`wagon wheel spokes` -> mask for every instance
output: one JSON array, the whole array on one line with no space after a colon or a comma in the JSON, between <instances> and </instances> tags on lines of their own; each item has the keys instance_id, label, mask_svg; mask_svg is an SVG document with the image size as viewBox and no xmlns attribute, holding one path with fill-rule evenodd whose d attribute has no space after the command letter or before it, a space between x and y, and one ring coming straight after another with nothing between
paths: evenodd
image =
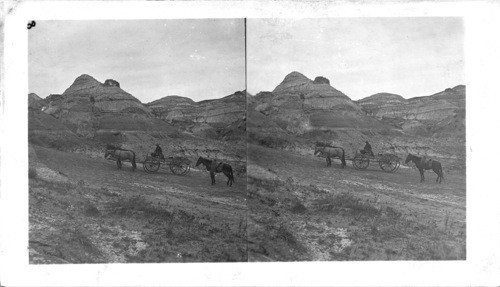
<instances>
[{"instance_id":1,"label":"wagon wheel spokes","mask_svg":"<svg viewBox=\"0 0 500 287\"><path fill-rule=\"evenodd\" d=\"M361 154L360 155L356 155L354 159L353 160L353 164L356 169L365 169L369 166L370 160L365 156Z\"/></svg>"},{"instance_id":2,"label":"wagon wheel spokes","mask_svg":"<svg viewBox=\"0 0 500 287\"><path fill-rule=\"evenodd\" d=\"M170 169L172 172L173 173L177 175L183 175L187 174L190 170L190 168L189 164L181 163L176 163L178 164L174 164L170 165Z\"/></svg>"},{"instance_id":3,"label":"wagon wheel spokes","mask_svg":"<svg viewBox=\"0 0 500 287\"><path fill-rule=\"evenodd\" d=\"M395 170L394 171L394 172L398 170L400 166L400 163L398 159L397 164L397 166Z\"/></svg>"},{"instance_id":4,"label":"wagon wheel spokes","mask_svg":"<svg viewBox=\"0 0 500 287\"><path fill-rule=\"evenodd\" d=\"M153 158L148 158L144 161L143 166L144 170L149 173L152 173L158 171L160 167L160 161Z\"/></svg>"},{"instance_id":5,"label":"wagon wheel spokes","mask_svg":"<svg viewBox=\"0 0 500 287\"><path fill-rule=\"evenodd\" d=\"M387 157L383 157L379 162L380 168L385 171L388 172L392 172L396 171L399 167L399 161L393 158Z\"/></svg>"}]
</instances>

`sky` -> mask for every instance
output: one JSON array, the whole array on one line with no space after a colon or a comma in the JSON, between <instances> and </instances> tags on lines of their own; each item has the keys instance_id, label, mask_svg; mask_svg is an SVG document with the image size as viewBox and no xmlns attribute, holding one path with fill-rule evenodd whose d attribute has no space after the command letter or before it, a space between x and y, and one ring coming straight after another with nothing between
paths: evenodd
<instances>
[{"instance_id":1,"label":"sky","mask_svg":"<svg viewBox=\"0 0 500 287\"><path fill-rule=\"evenodd\" d=\"M465 84L464 65L464 27L462 18L439 18L422 17L418 18L329 18L307 19L247 19L247 35L248 77L247 88L249 93L255 94L261 91L272 91L291 71L297 71L312 79L319 75L329 79L331 85L354 100L360 99L381 92L398 94L406 98L430 95L460 84Z\"/></svg>"},{"instance_id":2,"label":"sky","mask_svg":"<svg viewBox=\"0 0 500 287\"><path fill-rule=\"evenodd\" d=\"M114 20L62 21L37 21L36 26L29 30L28 42L29 60L29 92L44 98L51 94L61 94L81 75L86 73L102 83L107 79L113 79L119 82L121 88L145 103L170 95L177 95L191 98L196 101L223 97L245 89L245 43L243 19L182 19L180 20Z\"/></svg>"}]
</instances>

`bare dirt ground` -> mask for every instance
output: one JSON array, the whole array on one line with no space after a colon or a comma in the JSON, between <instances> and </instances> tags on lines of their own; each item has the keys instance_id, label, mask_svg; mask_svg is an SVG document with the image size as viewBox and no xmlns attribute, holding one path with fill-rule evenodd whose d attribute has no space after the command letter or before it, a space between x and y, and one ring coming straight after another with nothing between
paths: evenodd
<instances>
[{"instance_id":1,"label":"bare dirt ground","mask_svg":"<svg viewBox=\"0 0 500 287\"><path fill-rule=\"evenodd\" d=\"M168 167L154 174L144 172L140 163L134 173L129 162L125 163L122 170L117 170L115 161L91 158L84 155L64 152L32 145L30 151L29 215L30 229L30 263L99 263L122 262L186 262L247 261L246 224L247 219L246 204L246 177L236 177L232 187L226 187L226 177L221 174L216 177L216 185L211 187L208 172L193 170L187 175L178 176L171 173Z\"/></svg>"},{"instance_id":2,"label":"bare dirt ground","mask_svg":"<svg viewBox=\"0 0 500 287\"><path fill-rule=\"evenodd\" d=\"M249 144L248 155L248 167L249 219L248 232L250 261L343 260L466 260L466 197L465 174L459 172L446 174L442 184L435 184L436 175L431 171L426 171L426 182L421 184L418 170L403 165L396 173L387 173L381 170L377 164L371 164L367 170L355 170L349 160L346 169L340 169L340 161L334 160L331 167L326 167L326 159L295 154L288 151L267 148Z\"/></svg>"}]
</instances>

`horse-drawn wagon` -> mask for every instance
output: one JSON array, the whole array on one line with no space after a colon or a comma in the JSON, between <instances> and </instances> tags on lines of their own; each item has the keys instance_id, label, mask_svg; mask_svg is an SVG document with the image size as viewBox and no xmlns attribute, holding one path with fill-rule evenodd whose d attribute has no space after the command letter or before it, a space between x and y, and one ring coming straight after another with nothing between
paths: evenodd
<instances>
[{"instance_id":1,"label":"horse-drawn wagon","mask_svg":"<svg viewBox=\"0 0 500 287\"><path fill-rule=\"evenodd\" d=\"M367 169L371 162L378 162L380 168L387 172L394 172L398 170L400 166L400 161L399 157L393 154L388 153L375 155L371 155L366 153L361 153L357 152L352 160L352 163L355 169Z\"/></svg>"},{"instance_id":2,"label":"horse-drawn wagon","mask_svg":"<svg viewBox=\"0 0 500 287\"><path fill-rule=\"evenodd\" d=\"M381 169L387 172L395 172L400 166L400 161L399 157L393 154L388 153L376 155L371 154L367 153L357 152L356 153L353 159L346 158L344 149L342 147L334 146L322 143L316 143L314 155L318 155L326 158L327 166L331 166L331 158L339 158L341 161L341 167L344 168L347 160L351 160L355 169L367 169L371 162L378 162Z\"/></svg>"},{"instance_id":3,"label":"horse-drawn wagon","mask_svg":"<svg viewBox=\"0 0 500 287\"><path fill-rule=\"evenodd\" d=\"M163 158L155 157L148 155L143 163L143 167L146 172L150 173L154 173L158 171L162 166L168 166L171 172L177 175L184 175L189 174L191 161L184 157L173 157Z\"/></svg>"}]
</instances>

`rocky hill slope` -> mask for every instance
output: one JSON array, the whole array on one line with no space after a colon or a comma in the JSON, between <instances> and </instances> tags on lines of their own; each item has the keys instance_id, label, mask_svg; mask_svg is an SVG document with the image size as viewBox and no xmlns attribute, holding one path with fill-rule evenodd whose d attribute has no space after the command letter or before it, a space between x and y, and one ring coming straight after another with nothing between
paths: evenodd
<instances>
[{"instance_id":1,"label":"rocky hill slope","mask_svg":"<svg viewBox=\"0 0 500 287\"><path fill-rule=\"evenodd\" d=\"M207 100L196 102L186 97L172 96L168 96L145 105L159 118L172 121L208 123L231 123L242 119L245 115L246 101L245 91L238 91L233 94L220 99Z\"/></svg>"},{"instance_id":2,"label":"rocky hill slope","mask_svg":"<svg viewBox=\"0 0 500 287\"><path fill-rule=\"evenodd\" d=\"M219 99L207 100L195 102L188 98L177 96L168 96L147 104L146 105L156 117L171 123L185 131L196 136L206 137L214 139L245 141L246 127L246 95L244 91L238 91L231 95Z\"/></svg>"},{"instance_id":3,"label":"rocky hill slope","mask_svg":"<svg viewBox=\"0 0 500 287\"><path fill-rule=\"evenodd\" d=\"M30 116L30 142L39 145L67 151L75 151L97 157L102 157L103 144L112 144L136 151L140 160L153 150L156 143L162 146L165 154L187 156L195 160L199 156L215 157L228 161L234 161L236 166L243 165L246 157L244 143L246 127L245 122L245 96L241 91L224 98L196 103L189 99L175 96L166 97L145 105L136 98L122 89L117 81L109 79L102 83L90 76L84 74L75 79L74 83L61 95L53 94L42 100L34 94L29 95ZM60 135L62 130L71 136L65 137ZM55 126L58 131L57 136L53 130Z\"/></svg>"},{"instance_id":4,"label":"rocky hill slope","mask_svg":"<svg viewBox=\"0 0 500 287\"><path fill-rule=\"evenodd\" d=\"M363 147L366 140L370 141L376 154L388 152L404 157L409 153L434 157L445 161L454 168L462 168L465 162L465 86L460 86L429 96L410 99L405 99L401 96L388 93L379 93L356 102L330 85L330 81L322 76L312 80L297 72L292 72L271 92L262 92L248 99L248 120L249 142L265 146L290 150L304 154L312 154L314 142L323 142L344 147L348 158L353 157L357 150Z\"/></svg>"},{"instance_id":5,"label":"rocky hill slope","mask_svg":"<svg viewBox=\"0 0 500 287\"><path fill-rule=\"evenodd\" d=\"M373 95L357 102L367 114L376 118L386 123L391 124L411 134L435 137L446 136L444 137L454 136L458 137L462 136L465 130L465 86L460 85L453 88L449 88L441 92L428 96L418 97L406 99L398 95L383 93Z\"/></svg>"}]
</instances>

